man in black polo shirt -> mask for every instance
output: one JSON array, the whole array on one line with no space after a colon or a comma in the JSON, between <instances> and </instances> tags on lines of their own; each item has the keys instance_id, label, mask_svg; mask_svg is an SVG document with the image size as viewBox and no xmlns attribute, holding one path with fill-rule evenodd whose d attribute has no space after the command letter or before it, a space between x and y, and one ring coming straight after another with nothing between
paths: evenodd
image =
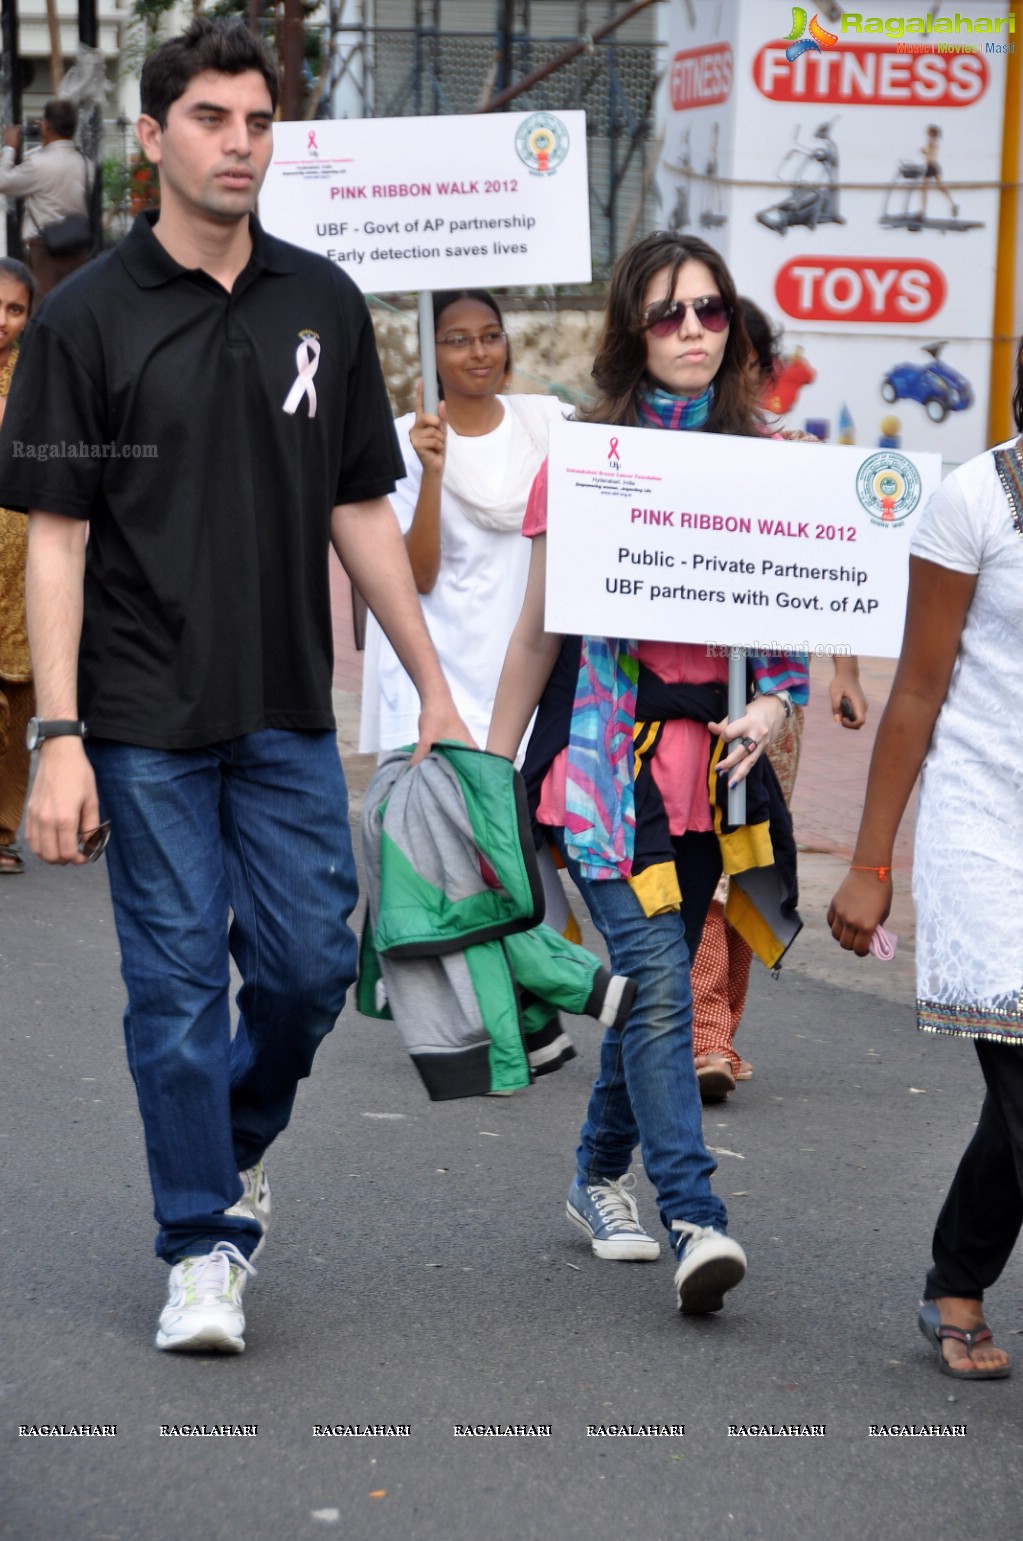
<instances>
[{"instance_id":1,"label":"man in black polo shirt","mask_svg":"<svg viewBox=\"0 0 1023 1541\"><path fill-rule=\"evenodd\" d=\"M146 60L138 136L161 175L160 217L141 215L123 244L54 293L27 334L0 441L0 503L31 510L27 598L39 715L30 731L40 757L26 825L30 845L46 862L81 862L102 845L101 820L110 822L109 871L128 1000L124 1028L145 1130L158 1229L157 1252L173 1267L156 1343L166 1349L241 1351L245 1343L241 1293L270 1218L263 1154L289 1119L297 1085L341 1010L357 964L348 918L357 892L331 702L332 651L327 562L330 541L383 624L421 692L421 739L467 738L430 644L388 495L402 471L366 306L349 278L328 262L268 237L250 215L270 159L277 72L244 26L200 19ZM242 976L237 1033L230 1037L228 950Z\"/></svg>"}]
</instances>

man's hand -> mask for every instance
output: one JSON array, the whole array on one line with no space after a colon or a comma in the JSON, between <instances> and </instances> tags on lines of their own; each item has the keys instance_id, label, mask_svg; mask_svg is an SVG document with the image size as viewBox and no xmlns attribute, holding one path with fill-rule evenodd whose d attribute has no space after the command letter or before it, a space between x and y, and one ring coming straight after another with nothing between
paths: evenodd
<instances>
[{"instance_id":1,"label":"man's hand","mask_svg":"<svg viewBox=\"0 0 1023 1541\"><path fill-rule=\"evenodd\" d=\"M3 136L3 143L5 148L12 148L16 151L20 148L21 140L21 127L13 126L5 130Z\"/></svg>"},{"instance_id":2,"label":"man's hand","mask_svg":"<svg viewBox=\"0 0 1023 1541\"><path fill-rule=\"evenodd\" d=\"M410 763L415 764L425 758L434 744L441 740L454 740L474 749L479 748L455 707L452 699L449 695L432 702L423 702L419 720L419 738Z\"/></svg>"},{"instance_id":3,"label":"man's hand","mask_svg":"<svg viewBox=\"0 0 1023 1541\"><path fill-rule=\"evenodd\" d=\"M87 858L78 851L79 833L96 829L100 822L98 797L93 772L80 739L68 736L44 740L38 752L39 763L27 809L26 836L30 847L41 860L54 864L83 864Z\"/></svg>"}]
</instances>

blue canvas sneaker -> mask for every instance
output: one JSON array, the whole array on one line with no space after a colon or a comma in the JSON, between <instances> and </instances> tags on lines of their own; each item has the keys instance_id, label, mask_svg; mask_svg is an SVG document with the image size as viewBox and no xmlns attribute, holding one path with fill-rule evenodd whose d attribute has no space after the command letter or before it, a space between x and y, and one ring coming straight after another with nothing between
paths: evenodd
<instances>
[{"instance_id":1,"label":"blue canvas sneaker","mask_svg":"<svg viewBox=\"0 0 1023 1541\"><path fill-rule=\"evenodd\" d=\"M678 1238L674 1243L678 1260L674 1281L680 1311L685 1314L708 1314L722 1309L726 1292L742 1281L747 1269L746 1255L739 1244L719 1231L687 1222L675 1221L671 1228Z\"/></svg>"},{"instance_id":2,"label":"blue canvas sneaker","mask_svg":"<svg viewBox=\"0 0 1023 1541\"><path fill-rule=\"evenodd\" d=\"M637 1204L633 1196L636 1180L634 1174L629 1173L620 1178L597 1183L583 1184L577 1177L567 1194L566 1211L568 1219L591 1238L592 1251L597 1257L614 1260L653 1261L660 1256L660 1244L644 1231L639 1221Z\"/></svg>"}]
</instances>

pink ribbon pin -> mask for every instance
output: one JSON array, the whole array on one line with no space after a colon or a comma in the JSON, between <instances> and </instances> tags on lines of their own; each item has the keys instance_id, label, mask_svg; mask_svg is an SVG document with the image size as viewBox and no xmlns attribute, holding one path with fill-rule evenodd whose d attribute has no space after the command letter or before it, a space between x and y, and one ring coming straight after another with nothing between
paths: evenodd
<instances>
[{"instance_id":1,"label":"pink ribbon pin","mask_svg":"<svg viewBox=\"0 0 1023 1541\"><path fill-rule=\"evenodd\" d=\"M297 376L291 387L283 406L284 413L294 415L303 397L308 399L309 408L308 415L310 419L316 417L317 397L313 381L318 368L321 349L319 341L313 338L302 338L296 351Z\"/></svg>"}]
</instances>

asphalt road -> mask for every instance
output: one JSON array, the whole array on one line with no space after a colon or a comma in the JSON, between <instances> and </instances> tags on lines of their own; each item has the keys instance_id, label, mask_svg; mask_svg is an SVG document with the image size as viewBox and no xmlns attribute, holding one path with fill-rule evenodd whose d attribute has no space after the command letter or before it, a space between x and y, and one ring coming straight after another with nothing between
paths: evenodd
<instances>
[{"instance_id":1,"label":"asphalt road","mask_svg":"<svg viewBox=\"0 0 1023 1541\"><path fill-rule=\"evenodd\" d=\"M507 1538L738 1537L780 1541L985 1541L1018 1535L1023 1357L1015 1380L964 1386L939 1375L914 1320L934 1215L980 1106L980 1076L970 1047L917 1034L903 977L829 952L818 929L778 983L755 977L743 1044L757 1077L705 1118L734 1232L750 1253L750 1275L719 1318L683 1321L674 1308L670 1258L645 1266L598 1262L562 1214L576 1136L597 1056L597 1028L573 1021L580 1059L515 1098L430 1104L392 1029L346 1010L272 1155L274 1229L247 1297L248 1349L241 1357L165 1356L151 1347L166 1276L151 1250L153 1231L138 1117L120 1038L121 988L103 866L64 872L33 865L26 877L0 884L0 1040L3 1050L0 1426L0 1534L18 1541L273 1541L336 1536L363 1541L503 1541ZM1017 1258L987 1306L1008 1348L1016 1343L1021 1274ZM550 1438L456 1438L454 1425L551 1424ZM257 1424L252 1438L165 1438L160 1425ZM314 1438L313 1425L410 1425L407 1437ZM24 1437L19 1425L116 1424L109 1438ZM675 1437L594 1438L587 1425L684 1424ZM825 1425L823 1437L733 1437L729 1425ZM959 1438L870 1436L870 1425L966 1425ZM654 1227L653 1195L641 1176L641 1212Z\"/></svg>"}]
</instances>

